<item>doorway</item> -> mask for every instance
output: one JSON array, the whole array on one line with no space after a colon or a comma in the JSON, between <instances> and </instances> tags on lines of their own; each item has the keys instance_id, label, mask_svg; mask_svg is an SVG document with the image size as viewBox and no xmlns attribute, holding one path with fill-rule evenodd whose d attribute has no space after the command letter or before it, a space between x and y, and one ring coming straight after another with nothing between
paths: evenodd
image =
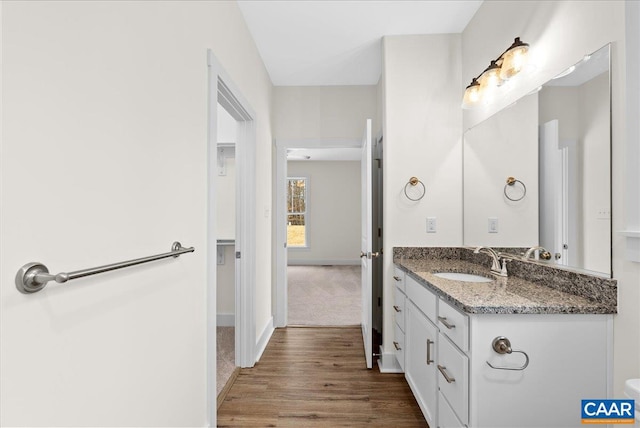
<instances>
[{"instance_id":1,"label":"doorway","mask_svg":"<svg viewBox=\"0 0 640 428\"><path fill-rule=\"evenodd\" d=\"M360 148L307 149L289 148L287 156L286 200L287 204L287 302L288 326L309 325L318 326L359 325L361 309L360 261L357 256L360 250Z\"/></svg>"},{"instance_id":2,"label":"doorway","mask_svg":"<svg viewBox=\"0 0 640 428\"><path fill-rule=\"evenodd\" d=\"M208 78L208 117L207 230L207 381L207 411L210 425L215 426L216 414L217 320L217 292L218 219L219 193L216 187L219 169L218 155L219 109L223 109L235 122L235 146L233 151L235 162L235 206L234 269L234 321L235 365L239 367L252 367L256 360L255 293L255 255L256 251L255 212L255 166L256 160L255 113L216 58L212 51L207 50Z\"/></svg>"},{"instance_id":3,"label":"doorway","mask_svg":"<svg viewBox=\"0 0 640 428\"><path fill-rule=\"evenodd\" d=\"M288 294L287 271L288 261L287 238L287 204L286 183L289 176L287 168L287 150L295 149L350 148L362 153L362 141L346 139L328 142L317 140L276 140L274 149L275 165L274 218L276 223L273 244L273 250L275 257L275 274L276 284L273 297L274 307L274 322L277 327L285 327L290 324L288 317ZM382 184L382 137L373 140L373 167L374 171L371 178L371 185L375 190L376 198L373 202L372 225L369 232L372 238L373 252L377 254L382 246L382 186L375 183ZM368 318L372 319L371 326L372 338L378 338L378 346L382 333L382 276L375 273L381 270L382 258L373 259L372 266L374 285L368 289L367 296L361 291L361 296L371 303L362 305L368 307ZM379 350L374 341L369 347L372 351L369 356L374 357ZM361 250L359 245L353 260L359 260ZM310 192L314 192L311 179ZM299 150L296 155L304 154ZM357 181L362 182L360 176Z\"/></svg>"}]
</instances>

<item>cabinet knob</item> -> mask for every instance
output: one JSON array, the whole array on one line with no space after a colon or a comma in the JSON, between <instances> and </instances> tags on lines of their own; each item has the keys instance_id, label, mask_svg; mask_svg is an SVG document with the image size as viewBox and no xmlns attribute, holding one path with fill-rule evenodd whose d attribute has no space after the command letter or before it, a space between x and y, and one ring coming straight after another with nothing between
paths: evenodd
<instances>
[{"instance_id":1,"label":"cabinet knob","mask_svg":"<svg viewBox=\"0 0 640 428\"><path fill-rule=\"evenodd\" d=\"M399 313L400 311L401 313L401 309L396 305L393 306L393 307L395 311Z\"/></svg>"},{"instance_id":2,"label":"cabinet knob","mask_svg":"<svg viewBox=\"0 0 640 428\"><path fill-rule=\"evenodd\" d=\"M399 343L395 341L393 341L394 346L397 351L398 349L398 351L402 349L399 345Z\"/></svg>"}]
</instances>

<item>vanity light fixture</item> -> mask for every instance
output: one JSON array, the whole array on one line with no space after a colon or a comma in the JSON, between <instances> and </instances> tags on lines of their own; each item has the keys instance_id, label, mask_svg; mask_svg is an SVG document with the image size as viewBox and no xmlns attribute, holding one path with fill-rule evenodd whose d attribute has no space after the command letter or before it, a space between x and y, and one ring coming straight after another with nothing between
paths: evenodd
<instances>
[{"instance_id":1,"label":"vanity light fixture","mask_svg":"<svg viewBox=\"0 0 640 428\"><path fill-rule=\"evenodd\" d=\"M520 72L526 64L528 58L529 44L522 42L519 37L516 37L512 45L506 50L496 59L491 61L489 66L478 76L472 79L471 84L466 87L462 106L464 108L470 108L478 104L487 92L499 87L500 85Z\"/></svg>"}]
</instances>

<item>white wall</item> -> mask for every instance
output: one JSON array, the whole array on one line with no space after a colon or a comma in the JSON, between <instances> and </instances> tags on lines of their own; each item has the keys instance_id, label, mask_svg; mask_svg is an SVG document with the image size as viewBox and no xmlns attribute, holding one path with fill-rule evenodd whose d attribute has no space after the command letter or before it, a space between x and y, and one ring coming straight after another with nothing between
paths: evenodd
<instances>
[{"instance_id":1,"label":"white wall","mask_svg":"<svg viewBox=\"0 0 640 428\"><path fill-rule=\"evenodd\" d=\"M288 264L359 264L361 225L360 197L361 193L360 176L360 162L352 161L289 161L287 165L289 177L308 177L308 187L307 216L308 228L307 232L308 248L288 248Z\"/></svg>"},{"instance_id":2,"label":"white wall","mask_svg":"<svg viewBox=\"0 0 640 428\"><path fill-rule=\"evenodd\" d=\"M462 75L461 88L480 72L518 36L531 45L536 70L521 78L505 98L490 107L464 112L465 130L538 86L579 60L587 53L592 52L612 41L612 106L613 154L612 163L613 267L614 276L618 281L618 313L614 322L614 394L621 397L624 379L640 377L640 314L637 309L640 302L640 264L625 261L625 238L615 232L624 228L625 199L631 196L632 191L637 192L637 184L628 184L626 178L631 172L625 161L625 34L625 3L620 1L530 2L512 1L485 1L462 34Z\"/></svg>"},{"instance_id":3,"label":"white wall","mask_svg":"<svg viewBox=\"0 0 640 428\"><path fill-rule=\"evenodd\" d=\"M270 172L271 135L270 124L271 84L237 5L231 2L143 2L2 2L3 106L0 218L1 249L0 306L0 423L4 426L203 426L207 423L206 368L206 265L215 255L206 252L207 220L207 81L206 48L211 48L257 114L258 159L265 159L257 167L257 278L267 278L257 283L257 326L263 326L270 315L270 217L268 211L271 199ZM53 271L74 270L167 251L174 239L197 248L193 254L58 285L50 284L38 294L26 296L15 291L14 272L27 261L43 261Z\"/></svg>"},{"instance_id":4,"label":"white wall","mask_svg":"<svg viewBox=\"0 0 640 428\"><path fill-rule=\"evenodd\" d=\"M462 124L460 74L460 34L450 35L392 36L383 38L384 136L384 191L383 235L384 239L384 313L383 342L387 349L393 338L393 291L392 246L458 246L462 244ZM426 195L418 202L411 202L404 197L403 189L412 175L417 177L426 185ZM437 233L426 233L426 217L436 217Z\"/></svg>"},{"instance_id":5,"label":"white wall","mask_svg":"<svg viewBox=\"0 0 640 428\"><path fill-rule=\"evenodd\" d=\"M278 86L274 88L273 121L274 136L278 139L310 139L321 140L344 139L361 139L363 132L366 118L375 120L377 107L376 86L310 86L306 87ZM377 129L375 123L373 129Z\"/></svg>"},{"instance_id":6,"label":"white wall","mask_svg":"<svg viewBox=\"0 0 640 428\"><path fill-rule=\"evenodd\" d=\"M464 134L464 244L472 246L513 247L530 247L537 244L539 239L538 220L538 95L534 94L520 99L517 103L470 129ZM523 187L519 182L506 189L506 194L515 199L522 197L520 201L510 201L505 196L506 179L511 176L522 181L526 187L526 193L523 197ZM488 233L488 221L490 217L498 220L498 233Z\"/></svg>"}]
</instances>

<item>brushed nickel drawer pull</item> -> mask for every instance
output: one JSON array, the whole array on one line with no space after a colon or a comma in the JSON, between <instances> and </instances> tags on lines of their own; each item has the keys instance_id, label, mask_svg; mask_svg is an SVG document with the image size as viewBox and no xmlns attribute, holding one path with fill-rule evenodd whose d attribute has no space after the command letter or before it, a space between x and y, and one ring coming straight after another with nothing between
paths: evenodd
<instances>
[{"instance_id":1,"label":"brushed nickel drawer pull","mask_svg":"<svg viewBox=\"0 0 640 428\"><path fill-rule=\"evenodd\" d=\"M443 325L449 329L451 329L455 328L455 325L448 322L446 317L444 317L438 316L438 318Z\"/></svg>"},{"instance_id":2,"label":"brushed nickel drawer pull","mask_svg":"<svg viewBox=\"0 0 640 428\"><path fill-rule=\"evenodd\" d=\"M394 279L395 280L399 282L401 281L401 278L397 276L394 275L393 277Z\"/></svg>"},{"instance_id":3,"label":"brushed nickel drawer pull","mask_svg":"<svg viewBox=\"0 0 640 428\"><path fill-rule=\"evenodd\" d=\"M444 377L448 384L449 383L453 383L455 382L455 378L449 376L447 372L446 371L446 367L441 365L437 365L438 369Z\"/></svg>"},{"instance_id":4,"label":"brushed nickel drawer pull","mask_svg":"<svg viewBox=\"0 0 640 428\"><path fill-rule=\"evenodd\" d=\"M431 358L431 345L434 344L434 341L427 339L426 345L427 343L426 354L426 364L429 365L435 361L432 359Z\"/></svg>"},{"instance_id":5,"label":"brushed nickel drawer pull","mask_svg":"<svg viewBox=\"0 0 640 428\"><path fill-rule=\"evenodd\" d=\"M393 341L394 346L397 351L398 349L398 351L402 349L399 345L399 343L395 341Z\"/></svg>"},{"instance_id":6,"label":"brushed nickel drawer pull","mask_svg":"<svg viewBox=\"0 0 640 428\"><path fill-rule=\"evenodd\" d=\"M393 307L395 311L399 313L399 312L403 312L402 311L399 307L400 306L394 305Z\"/></svg>"}]
</instances>

